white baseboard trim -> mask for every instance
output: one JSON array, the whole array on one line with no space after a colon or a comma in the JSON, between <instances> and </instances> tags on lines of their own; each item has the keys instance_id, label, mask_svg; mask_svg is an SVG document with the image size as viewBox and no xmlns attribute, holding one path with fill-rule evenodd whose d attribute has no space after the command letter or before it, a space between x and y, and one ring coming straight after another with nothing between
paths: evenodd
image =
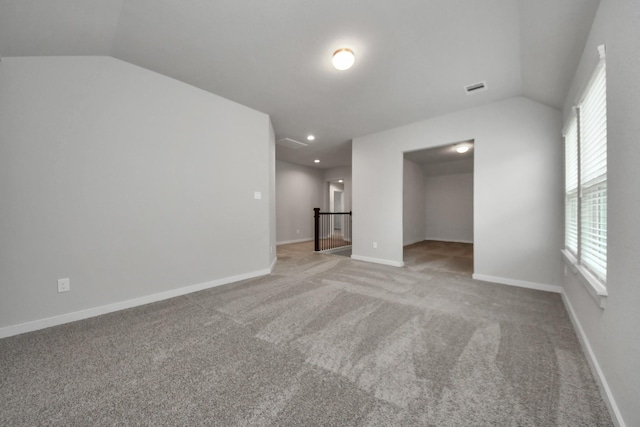
<instances>
[{"instance_id":1,"label":"white baseboard trim","mask_svg":"<svg viewBox=\"0 0 640 427\"><path fill-rule=\"evenodd\" d=\"M473 240L463 240L451 239L447 239L435 237L425 237L424 241L425 240L440 241L444 242L459 243L464 243L473 244Z\"/></svg>"},{"instance_id":2,"label":"white baseboard trim","mask_svg":"<svg viewBox=\"0 0 640 427\"><path fill-rule=\"evenodd\" d=\"M402 267L404 266L404 262L395 261L368 257L356 255L351 255L351 259L355 260L368 262L386 265L398 267Z\"/></svg>"},{"instance_id":3,"label":"white baseboard trim","mask_svg":"<svg viewBox=\"0 0 640 427\"><path fill-rule=\"evenodd\" d=\"M276 258L272 264L271 268L241 274L211 281L170 290L132 299L87 309L23 323L0 328L0 339L59 325L93 317L168 299L203 290L240 281L270 274L271 270L275 264Z\"/></svg>"},{"instance_id":4,"label":"white baseboard trim","mask_svg":"<svg viewBox=\"0 0 640 427\"><path fill-rule=\"evenodd\" d=\"M602 396L612 416L612 421L619 427L626 427L626 425L609 387L603 372L599 364L587 337L581 325L571 304L564 291L561 293L562 299L578 337L592 371L600 388Z\"/></svg>"},{"instance_id":5,"label":"white baseboard trim","mask_svg":"<svg viewBox=\"0 0 640 427\"><path fill-rule=\"evenodd\" d=\"M276 242L276 245L281 245L288 244L306 242L315 240L312 238L304 238L302 239L290 240L286 241L282 241Z\"/></svg>"},{"instance_id":6,"label":"white baseboard trim","mask_svg":"<svg viewBox=\"0 0 640 427\"><path fill-rule=\"evenodd\" d=\"M559 286L555 285L544 284L500 277L478 274L473 274L472 277L473 279L483 281L525 288L538 290L557 293L561 293L563 289Z\"/></svg>"}]
</instances>

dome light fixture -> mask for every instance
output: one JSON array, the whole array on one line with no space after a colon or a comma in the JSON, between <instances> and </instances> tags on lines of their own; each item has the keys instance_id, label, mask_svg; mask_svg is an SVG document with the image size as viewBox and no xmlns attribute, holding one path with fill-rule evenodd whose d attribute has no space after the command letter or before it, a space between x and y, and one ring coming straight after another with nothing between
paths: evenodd
<instances>
[{"instance_id":1,"label":"dome light fixture","mask_svg":"<svg viewBox=\"0 0 640 427\"><path fill-rule=\"evenodd\" d=\"M307 136L307 140L310 141L311 141L315 140L315 136L311 134Z\"/></svg>"},{"instance_id":2,"label":"dome light fixture","mask_svg":"<svg viewBox=\"0 0 640 427\"><path fill-rule=\"evenodd\" d=\"M315 163L320 163L320 160L319 159L315 159L314 162Z\"/></svg>"},{"instance_id":3,"label":"dome light fixture","mask_svg":"<svg viewBox=\"0 0 640 427\"><path fill-rule=\"evenodd\" d=\"M456 147L456 152L462 154L463 154L469 151L469 149L470 149L468 145L460 145Z\"/></svg>"},{"instance_id":4,"label":"dome light fixture","mask_svg":"<svg viewBox=\"0 0 640 427\"><path fill-rule=\"evenodd\" d=\"M347 48L342 48L335 51L333 55L332 61L333 65L336 69L341 71L346 70L352 67L355 61L355 56L352 50Z\"/></svg>"}]
</instances>

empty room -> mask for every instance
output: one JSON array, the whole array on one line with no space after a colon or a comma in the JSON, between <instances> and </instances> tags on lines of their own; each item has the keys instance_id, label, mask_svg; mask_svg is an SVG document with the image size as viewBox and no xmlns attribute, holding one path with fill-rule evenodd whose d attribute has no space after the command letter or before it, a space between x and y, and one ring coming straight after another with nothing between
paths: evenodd
<instances>
[{"instance_id":1,"label":"empty room","mask_svg":"<svg viewBox=\"0 0 640 427\"><path fill-rule=\"evenodd\" d=\"M0 426L95 425L593 426L640 426L640 168L640 43L640 3L636 0L355 0L351 1L163 0L0 0Z\"/></svg>"}]
</instances>

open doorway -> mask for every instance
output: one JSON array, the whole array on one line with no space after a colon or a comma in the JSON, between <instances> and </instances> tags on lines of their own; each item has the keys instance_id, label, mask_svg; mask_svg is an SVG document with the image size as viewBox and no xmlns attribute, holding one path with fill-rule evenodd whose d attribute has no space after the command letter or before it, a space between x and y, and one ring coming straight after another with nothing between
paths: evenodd
<instances>
[{"instance_id":1,"label":"open doorway","mask_svg":"<svg viewBox=\"0 0 640 427\"><path fill-rule=\"evenodd\" d=\"M404 262L408 267L418 270L437 270L463 274L471 276L473 272L473 207L474 141L465 141L457 143L405 153L404 158L403 185L403 232Z\"/></svg>"},{"instance_id":2,"label":"open doorway","mask_svg":"<svg viewBox=\"0 0 640 427\"><path fill-rule=\"evenodd\" d=\"M333 181L329 181L329 212L344 212L344 183L342 179ZM339 232L343 231L342 230L342 222L340 217L336 216L332 221L332 230Z\"/></svg>"},{"instance_id":3,"label":"open doorway","mask_svg":"<svg viewBox=\"0 0 640 427\"><path fill-rule=\"evenodd\" d=\"M333 195L334 201L334 212L343 212L343 191L334 191ZM333 228L335 232L342 233L343 228L342 224L343 222L341 216L336 216L334 220Z\"/></svg>"},{"instance_id":4,"label":"open doorway","mask_svg":"<svg viewBox=\"0 0 640 427\"><path fill-rule=\"evenodd\" d=\"M345 186L344 179L336 179L328 182L329 194L328 193L329 207L329 212L336 213L345 213L344 215L329 215L331 232L330 236L332 240L339 247L333 253L337 255L351 256L351 232L350 215L346 215ZM342 246L346 247L343 249L338 249Z\"/></svg>"}]
</instances>

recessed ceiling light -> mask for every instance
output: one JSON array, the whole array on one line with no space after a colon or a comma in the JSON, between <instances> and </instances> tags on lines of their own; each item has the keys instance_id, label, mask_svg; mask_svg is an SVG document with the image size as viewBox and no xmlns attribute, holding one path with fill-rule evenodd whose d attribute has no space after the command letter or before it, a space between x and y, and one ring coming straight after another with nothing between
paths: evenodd
<instances>
[{"instance_id":1,"label":"recessed ceiling light","mask_svg":"<svg viewBox=\"0 0 640 427\"><path fill-rule=\"evenodd\" d=\"M461 145L456 148L456 151L461 154L465 153L470 150L469 146L465 145Z\"/></svg>"},{"instance_id":2,"label":"recessed ceiling light","mask_svg":"<svg viewBox=\"0 0 640 427\"><path fill-rule=\"evenodd\" d=\"M315 163L320 163L320 160L319 159L315 159L314 162Z\"/></svg>"},{"instance_id":3,"label":"recessed ceiling light","mask_svg":"<svg viewBox=\"0 0 640 427\"><path fill-rule=\"evenodd\" d=\"M307 136L307 140L311 141L315 140L315 136L310 134L310 135Z\"/></svg>"},{"instance_id":4,"label":"recessed ceiling light","mask_svg":"<svg viewBox=\"0 0 640 427\"><path fill-rule=\"evenodd\" d=\"M355 56L352 50L345 48L341 48L334 52L332 60L333 66L338 70L346 70L352 67L355 61Z\"/></svg>"}]
</instances>

